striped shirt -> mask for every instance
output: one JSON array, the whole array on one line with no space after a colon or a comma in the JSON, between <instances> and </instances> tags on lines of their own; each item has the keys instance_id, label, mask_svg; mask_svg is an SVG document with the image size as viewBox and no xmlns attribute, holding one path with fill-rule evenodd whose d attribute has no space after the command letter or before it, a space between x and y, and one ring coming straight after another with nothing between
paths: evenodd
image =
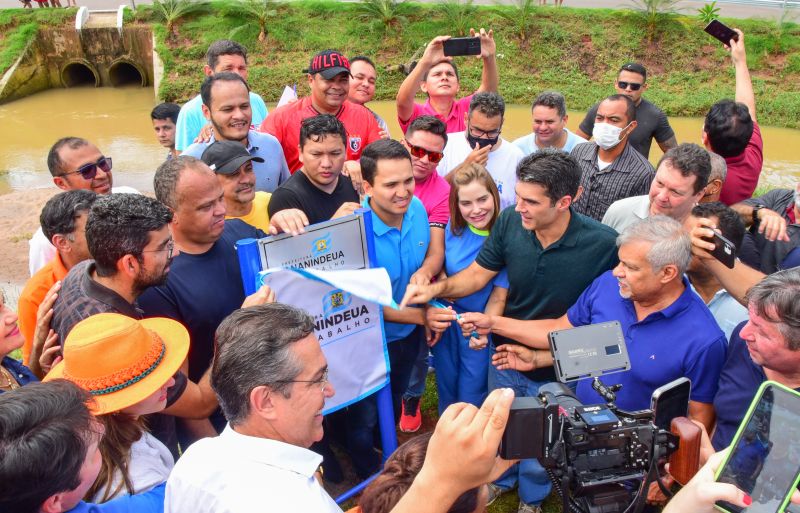
<instances>
[{"instance_id":1,"label":"striped shirt","mask_svg":"<svg viewBox=\"0 0 800 513\"><path fill-rule=\"evenodd\" d=\"M622 153L607 167L601 171L598 165L598 152L599 148L595 142L588 142L577 145L570 154L578 163L582 171L581 184L584 190L574 205L576 211L600 221L611 204L618 200L629 197L648 194L651 183L655 175L655 170L646 158L633 148L630 144L626 144Z\"/></svg>"}]
</instances>

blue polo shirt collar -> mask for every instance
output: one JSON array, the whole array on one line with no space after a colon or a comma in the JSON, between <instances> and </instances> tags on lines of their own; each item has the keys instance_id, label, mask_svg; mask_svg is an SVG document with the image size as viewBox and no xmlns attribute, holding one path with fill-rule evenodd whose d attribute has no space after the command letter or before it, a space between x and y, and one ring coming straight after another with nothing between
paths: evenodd
<instances>
[{"instance_id":1,"label":"blue polo shirt collar","mask_svg":"<svg viewBox=\"0 0 800 513\"><path fill-rule=\"evenodd\" d=\"M254 152L258 151L259 147L252 144L250 135L248 135L247 146L246 148L248 152L252 154Z\"/></svg>"},{"instance_id":2,"label":"blue polo shirt collar","mask_svg":"<svg viewBox=\"0 0 800 513\"><path fill-rule=\"evenodd\" d=\"M684 286L684 290L676 300L662 310L652 313L640 322L643 323L650 322L662 318L670 318L675 317L691 306L692 301L692 297L695 293L691 287L690 283L685 275L681 277ZM634 315L635 311L631 300L625 299Z\"/></svg>"},{"instance_id":3,"label":"blue polo shirt collar","mask_svg":"<svg viewBox=\"0 0 800 513\"><path fill-rule=\"evenodd\" d=\"M362 207L371 210L373 221L373 230L376 236L380 236L384 235L391 230L396 229L384 223L369 205L370 196L365 196L362 202ZM401 234L406 234L410 228L412 220L414 219L414 211L409 202L409 207L403 217L402 225L400 230Z\"/></svg>"}]
</instances>

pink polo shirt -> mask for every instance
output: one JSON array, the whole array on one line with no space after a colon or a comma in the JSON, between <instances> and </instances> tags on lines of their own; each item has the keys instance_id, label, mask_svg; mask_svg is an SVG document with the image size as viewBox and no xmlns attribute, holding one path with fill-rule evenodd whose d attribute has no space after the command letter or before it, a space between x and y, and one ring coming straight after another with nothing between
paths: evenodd
<instances>
[{"instance_id":1,"label":"pink polo shirt","mask_svg":"<svg viewBox=\"0 0 800 513\"><path fill-rule=\"evenodd\" d=\"M426 115L431 115L436 117L446 124L446 128L447 133L461 132L466 130L465 118L473 95L470 95L454 101L449 114L445 117L438 115L430 103L429 98L424 104L414 103L412 116L407 120L401 120L398 116L398 122L404 134L412 121L418 117Z\"/></svg>"},{"instance_id":2,"label":"pink polo shirt","mask_svg":"<svg viewBox=\"0 0 800 513\"><path fill-rule=\"evenodd\" d=\"M449 220L450 215L449 208L449 204L450 184L435 171L428 178L423 181L416 181L415 186L414 195L422 202L427 214L430 225L445 228Z\"/></svg>"}]
</instances>

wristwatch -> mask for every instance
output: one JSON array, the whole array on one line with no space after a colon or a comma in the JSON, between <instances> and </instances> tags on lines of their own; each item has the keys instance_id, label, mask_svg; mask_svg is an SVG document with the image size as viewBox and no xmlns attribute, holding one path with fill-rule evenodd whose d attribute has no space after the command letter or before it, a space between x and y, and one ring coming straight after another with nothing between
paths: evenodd
<instances>
[{"instance_id":1,"label":"wristwatch","mask_svg":"<svg viewBox=\"0 0 800 513\"><path fill-rule=\"evenodd\" d=\"M752 218L751 229L755 231L759 228L760 220L758 216L758 212L762 209L766 209L766 206L762 204L755 204L752 209L752 213L751 216Z\"/></svg>"}]
</instances>

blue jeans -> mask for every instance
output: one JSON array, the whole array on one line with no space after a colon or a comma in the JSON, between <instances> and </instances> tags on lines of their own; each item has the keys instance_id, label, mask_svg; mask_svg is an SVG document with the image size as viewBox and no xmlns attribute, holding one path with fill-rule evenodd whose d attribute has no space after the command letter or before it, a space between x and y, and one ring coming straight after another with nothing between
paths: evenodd
<instances>
[{"instance_id":1,"label":"blue jeans","mask_svg":"<svg viewBox=\"0 0 800 513\"><path fill-rule=\"evenodd\" d=\"M487 395L487 374L490 363L491 354L488 347L478 351L469 348L469 342L462 334L460 327L452 324L443 334L438 343L431 348L434 358L440 415L450 405L457 402L467 402L480 407Z\"/></svg>"},{"instance_id":2,"label":"blue jeans","mask_svg":"<svg viewBox=\"0 0 800 513\"><path fill-rule=\"evenodd\" d=\"M373 394L345 408L344 415L345 439L353 465L357 475L361 479L365 479L380 468L380 458L374 447L374 433L377 422L377 402L374 394Z\"/></svg>"},{"instance_id":3,"label":"blue jeans","mask_svg":"<svg viewBox=\"0 0 800 513\"><path fill-rule=\"evenodd\" d=\"M400 417L401 400L409 387L409 383L414 365L417 360L421 345L425 345L424 334L424 329L421 327L416 327L408 336L388 343L388 350L391 369L390 374L393 408L396 422Z\"/></svg>"},{"instance_id":4,"label":"blue jeans","mask_svg":"<svg viewBox=\"0 0 800 513\"><path fill-rule=\"evenodd\" d=\"M408 387L403 396L404 400L412 397L421 398L424 393L426 382L426 378L428 370L428 359L429 349L424 334L424 329L418 328L422 330L422 335L419 339L419 352L415 362L411 371Z\"/></svg>"},{"instance_id":5,"label":"blue jeans","mask_svg":"<svg viewBox=\"0 0 800 513\"><path fill-rule=\"evenodd\" d=\"M524 459L512 467L493 483L505 490L511 489L518 481L519 485L518 494L522 502L532 505L540 505L551 492L551 482L544 469L536 459ZM522 374L514 370L498 370L493 365L489 365L488 378L488 386L490 391L499 388L512 388L517 397L538 395L539 387L547 382L536 382L529 379ZM492 355L495 349L492 345Z\"/></svg>"}]
</instances>

